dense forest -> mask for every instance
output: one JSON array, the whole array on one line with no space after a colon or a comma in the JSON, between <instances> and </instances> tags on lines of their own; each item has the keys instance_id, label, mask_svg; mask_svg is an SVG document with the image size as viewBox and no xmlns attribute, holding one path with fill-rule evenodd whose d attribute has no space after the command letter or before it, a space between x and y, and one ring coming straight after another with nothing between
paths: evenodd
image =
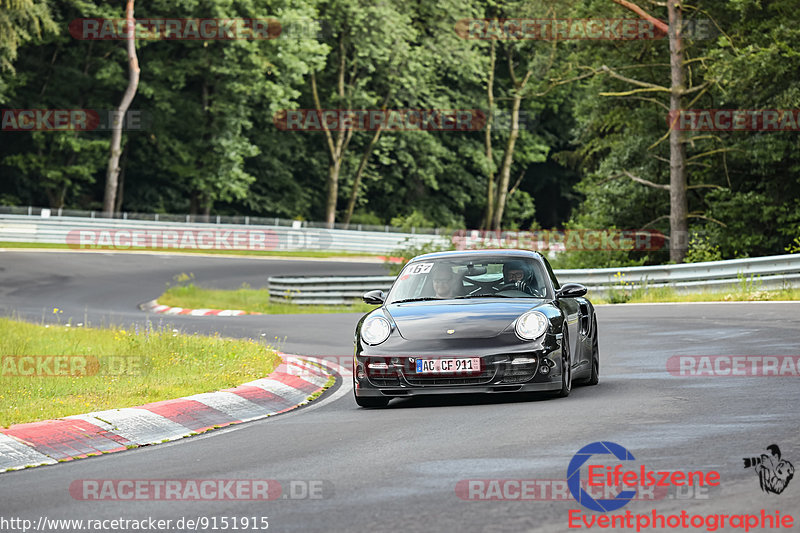
<instances>
[{"instance_id":1,"label":"dense forest","mask_svg":"<svg viewBox=\"0 0 800 533\"><path fill-rule=\"evenodd\" d=\"M657 253L613 251L587 259L575 253L575 265L707 260L782 253L800 248L800 27L799 0L563 0L559 1L431 0L150 0L0 0L0 205L28 205L111 211L267 216L346 223L486 229L587 228L654 229L672 237L671 251ZM20 110L93 110L93 127L23 129ZM198 21L252 21L243 28L217 28L211 38L198 37ZM107 117L127 99L128 119L117 132ZM126 32L126 7L137 21L133 40ZM466 127L453 127L450 117L466 112Z\"/></svg>"}]
</instances>

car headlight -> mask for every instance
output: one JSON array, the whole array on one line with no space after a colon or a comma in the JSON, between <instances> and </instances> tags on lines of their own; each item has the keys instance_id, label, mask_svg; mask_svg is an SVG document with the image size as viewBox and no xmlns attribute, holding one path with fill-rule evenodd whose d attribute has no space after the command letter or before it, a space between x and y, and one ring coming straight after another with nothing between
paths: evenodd
<instances>
[{"instance_id":1,"label":"car headlight","mask_svg":"<svg viewBox=\"0 0 800 533\"><path fill-rule=\"evenodd\" d=\"M517 335L521 338L527 340L534 340L544 335L548 328L549 324L548 318L542 313L537 311L531 311L523 314L517 320L515 328Z\"/></svg>"},{"instance_id":2,"label":"car headlight","mask_svg":"<svg viewBox=\"0 0 800 533\"><path fill-rule=\"evenodd\" d=\"M368 345L376 345L385 341L388 337L391 331L391 326L386 318L379 316L369 318L362 324L361 331L361 337Z\"/></svg>"}]
</instances>

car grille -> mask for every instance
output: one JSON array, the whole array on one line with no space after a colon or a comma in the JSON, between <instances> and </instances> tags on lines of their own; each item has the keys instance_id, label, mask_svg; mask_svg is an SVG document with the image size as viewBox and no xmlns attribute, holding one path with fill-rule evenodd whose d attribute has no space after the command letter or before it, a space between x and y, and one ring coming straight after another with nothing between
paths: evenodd
<instances>
[{"instance_id":1,"label":"car grille","mask_svg":"<svg viewBox=\"0 0 800 533\"><path fill-rule=\"evenodd\" d=\"M521 383L530 380L535 376L537 369L537 364L526 364L514 365L507 363L504 367L504 371L502 381L502 383Z\"/></svg>"},{"instance_id":2,"label":"car grille","mask_svg":"<svg viewBox=\"0 0 800 533\"><path fill-rule=\"evenodd\" d=\"M370 377L369 381L376 386L383 387L399 386L401 385L399 377Z\"/></svg>"}]
</instances>

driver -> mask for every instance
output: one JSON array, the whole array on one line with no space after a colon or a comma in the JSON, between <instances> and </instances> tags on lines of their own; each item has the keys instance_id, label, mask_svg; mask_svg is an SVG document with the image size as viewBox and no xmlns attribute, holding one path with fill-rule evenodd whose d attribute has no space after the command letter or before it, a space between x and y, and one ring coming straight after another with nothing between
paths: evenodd
<instances>
[{"instance_id":1,"label":"driver","mask_svg":"<svg viewBox=\"0 0 800 533\"><path fill-rule=\"evenodd\" d=\"M510 261L503 264L503 278L504 284L513 284L517 290L527 293L531 295L535 295L534 287L535 283L532 270L526 262L522 261Z\"/></svg>"}]
</instances>

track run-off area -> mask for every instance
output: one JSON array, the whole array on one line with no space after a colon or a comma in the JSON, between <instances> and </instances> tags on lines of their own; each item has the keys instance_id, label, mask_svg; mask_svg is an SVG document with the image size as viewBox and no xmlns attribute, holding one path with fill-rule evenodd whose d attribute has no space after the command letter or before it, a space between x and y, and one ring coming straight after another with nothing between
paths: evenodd
<instances>
[{"instance_id":1,"label":"track run-off area","mask_svg":"<svg viewBox=\"0 0 800 533\"><path fill-rule=\"evenodd\" d=\"M200 521L197 530L218 531L249 530L268 521L270 531L463 531L565 531L569 530L618 531L626 529L603 527L598 517L631 513L643 516L696 515L707 517L713 514L793 517L793 530L800 520L800 479L791 480L780 494L764 492L754 465L746 468L742 460L770 454L766 446L779 445L783 460L800 466L800 379L783 365L800 357L800 302L757 302L597 306L600 341L600 384L593 387L576 386L566 399L517 394L397 399L385 409L361 409L353 402L351 377L347 372L318 400L296 411L169 443L31 469L0 474L0 517L26 519L39 526L41 519L110 520L172 520L169 531L189 530L187 520ZM177 274L192 273L199 286L226 289L266 286L269 275L383 275L383 264L350 260L217 257L174 254L0 251L0 315L36 322L79 322L93 326L162 323L185 332L244 338L279 338L277 348L287 353L316 357L351 356L357 314L253 315L233 317L146 315L137 305L158 297ZM616 442L636 457L631 468L609 456L599 462L639 472L719 472L719 486L666 487L608 514L592 512L565 492L568 464L581 448L596 441ZM165 480L232 482L234 488L213 498L121 498L118 492L96 500L80 491L90 481L123 480L157 484ZM244 480L279 480L283 491L267 501L236 497L235 488ZM778 371L747 376L752 360L770 356ZM727 523L718 531L746 530ZM76 524L51 531L80 530ZM710 373L691 375L705 366ZM16 531L7 523L0 530Z\"/></svg>"}]
</instances>

